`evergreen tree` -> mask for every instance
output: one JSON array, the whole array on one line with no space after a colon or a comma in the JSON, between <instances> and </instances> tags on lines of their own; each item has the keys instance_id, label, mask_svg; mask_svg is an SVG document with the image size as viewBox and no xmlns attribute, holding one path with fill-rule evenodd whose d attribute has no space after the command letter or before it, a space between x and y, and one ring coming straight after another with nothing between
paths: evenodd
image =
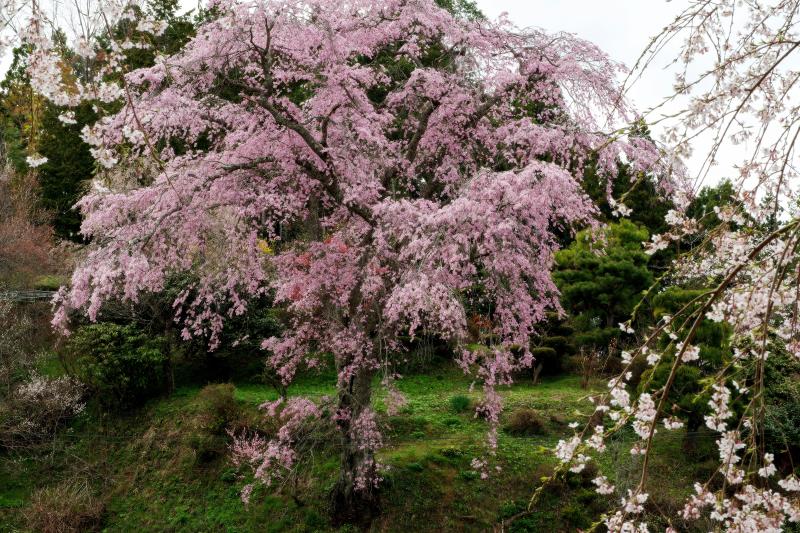
<instances>
[{"instance_id":1,"label":"evergreen tree","mask_svg":"<svg viewBox=\"0 0 800 533\"><path fill-rule=\"evenodd\" d=\"M30 85L30 80L26 71L28 58L30 51L30 45L23 45L14 49L12 63L3 80L0 84L0 113L2 117L3 153L18 174L27 171L26 156L36 150L41 129L40 121L42 109L46 104L44 100L34 92Z\"/></svg>"},{"instance_id":2,"label":"evergreen tree","mask_svg":"<svg viewBox=\"0 0 800 533\"><path fill-rule=\"evenodd\" d=\"M79 232L81 220L80 214L74 206L84 192L86 182L91 179L95 163L88 146L80 136L81 129L95 120L96 115L89 104L85 103L74 110L76 124L64 124L58 117L64 110L51 105L47 106L43 114L42 123L42 131L39 152L49 160L38 169L42 206L53 213L52 224L56 235L63 239L80 240Z\"/></svg>"},{"instance_id":3,"label":"evergreen tree","mask_svg":"<svg viewBox=\"0 0 800 533\"><path fill-rule=\"evenodd\" d=\"M643 293L653 282L653 275L648 269L648 256L643 252L641 243L649 238L647 229L624 219L597 230L585 230L578 233L574 242L567 248L556 253L557 265L553 277L562 295L562 305L572 315L577 344L599 348L605 346L620 333L618 323L626 321Z\"/></svg>"}]
</instances>

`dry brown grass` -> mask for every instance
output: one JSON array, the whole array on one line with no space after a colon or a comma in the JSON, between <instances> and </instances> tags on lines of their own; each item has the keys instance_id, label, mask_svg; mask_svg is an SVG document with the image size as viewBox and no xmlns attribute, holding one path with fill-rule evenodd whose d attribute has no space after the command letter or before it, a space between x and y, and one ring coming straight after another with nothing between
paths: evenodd
<instances>
[{"instance_id":1,"label":"dry brown grass","mask_svg":"<svg viewBox=\"0 0 800 533\"><path fill-rule=\"evenodd\" d=\"M74 533L98 531L101 525L105 506L98 498L93 495L87 483L80 481L71 481L41 489L34 493L29 504L24 513L24 517L27 525L31 530L42 533Z\"/></svg>"}]
</instances>

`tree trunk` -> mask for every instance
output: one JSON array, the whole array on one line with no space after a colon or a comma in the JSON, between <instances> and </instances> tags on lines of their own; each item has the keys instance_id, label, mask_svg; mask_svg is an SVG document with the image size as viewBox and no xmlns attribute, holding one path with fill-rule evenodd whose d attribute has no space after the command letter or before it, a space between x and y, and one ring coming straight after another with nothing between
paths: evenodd
<instances>
[{"instance_id":1,"label":"tree trunk","mask_svg":"<svg viewBox=\"0 0 800 533\"><path fill-rule=\"evenodd\" d=\"M543 364L540 363L535 366L533 373L533 385L534 385L538 384L540 375L543 369Z\"/></svg>"},{"instance_id":2,"label":"tree trunk","mask_svg":"<svg viewBox=\"0 0 800 533\"><path fill-rule=\"evenodd\" d=\"M352 523L367 526L377 513L379 501L377 488L371 483L358 483L359 479L377 479L376 465L374 459L374 450L361 448L353 435L352 423L370 405L371 391L371 383L374 372L370 370L361 370L353 376L345 387L340 387L338 395L338 404L339 412L349 412L350 416L337 420L337 424L341 438L341 451L339 477L331 493L331 513L334 524Z\"/></svg>"}]
</instances>

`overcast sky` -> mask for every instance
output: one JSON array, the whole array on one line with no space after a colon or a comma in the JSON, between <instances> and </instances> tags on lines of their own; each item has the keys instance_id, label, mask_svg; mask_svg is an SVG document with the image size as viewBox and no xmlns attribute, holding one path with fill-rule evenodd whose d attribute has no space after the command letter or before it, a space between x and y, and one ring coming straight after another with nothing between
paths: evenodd
<instances>
[{"instance_id":1,"label":"overcast sky","mask_svg":"<svg viewBox=\"0 0 800 533\"><path fill-rule=\"evenodd\" d=\"M562 31L573 33L596 44L614 59L632 67L650 39L669 23L686 4L686 0L476 0L479 7L492 20L504 12L517 27L538 27L551 32ZM659 62L629 90L629 97L639 111L643 112L660 102L671 93L673 78L670 73L661 69L670 57L675 55L676 48L664 50ZM184 9L191 9L197 6L199 0L179 0ZM0 59L0 72L4 72L10 60L10 53ZM654 133L659 134L658 128L654 128Z\"/></svg>"},{"instance_id":2,"label":"overcast sky","mask_svg":"<svg viewBox=\"0 0 800 533\"><path fill-rule=\"evenodd\" d=\"M573 33L596 44L612 58L631 68L652 38L668 25L687 4L685 0L476 0L479 7L490 18L495 18L504 12L508 14L510 20L519 27L538 27L551 32L562 31ZM671 94L674 81L673 73L663 68L679 51L676 43L664 48L656 61L629 90L628 95L639 111L644 113L651 107L659 104ZM718 155L719 163L704 180L697 182L696 186L717 183L721 178L733 175L733 163L740 158L731 146L725 146ZM695 154L687 163L690 176L694 177L710 144L708 138L701 136L694 143ZM655 136L659 135L661 127L655 126L651 129ZM659 118L658 113L647 117L649 122ZM676 110L675 106L669 106L669 110Z\"/></svg>"},{"instance_id":3,"label":"overcast sky","mask_svg":"<svg viewBox=\"0 0 800 533\"><path fill-rule=\"evenodd\" d=\"M515 25L522 27L538 27L551 32L562 31L573 33L596 44L612 58L631 68L651 38L667 25L685 5L685 1L649 0L477 0L478 7L490 18L495 18L505 11ZM673 75L659 68L651 70L632 87L629 95L641 112L656 104L670 94L673 82ZM662 67L667 61L670 50L665 54L657 66Z\"/></svg>"}]
</instances>

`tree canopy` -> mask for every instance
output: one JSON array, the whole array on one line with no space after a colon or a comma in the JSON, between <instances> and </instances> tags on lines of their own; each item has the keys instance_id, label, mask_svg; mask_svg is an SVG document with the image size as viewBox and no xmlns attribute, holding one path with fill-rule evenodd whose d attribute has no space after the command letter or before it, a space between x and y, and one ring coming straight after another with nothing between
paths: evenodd
<instances>
[{"instance_id":1,"label":"tree canopy","mask_svg":"<svg viewBox=\"0 0 800 533\"><path fill-rule=\"evenodd\" d=\"M95 190L81 200L86 235L96 242L61 299L57 320L63 323L72 309L85 309L94 320L106 299L160 290L169 274L193 269L200 279L175 301L176 315L185 324L184 336L209 335L213 347L227 318L247 312L245 298L274 289L276 302L288 309L289 323L281 336L265 340L270 363L287 383L300 368L319 366L321 354L333 354L338 373L335 417L343 442L342 474L334 494L334 507L350 514L373 501L379 475L374 453L381 441L369 401L372 378L380 369L392 376L391 354L403 348L399 338L429 332L452 343L465 370L476 364L486 387L481 412L496 427L501 402L493 387L509 381L512 370L531 361L528 337L558 302L558 291L549 274L558 243L554 231L588 221L594 211L578 180L590 155L596 172L613 181L624 153L632 173L655 173L658 155L652 143L643 138L609 138L600 133L610 116L624 122L629 116L611 74L619 67L592 45L571 36L519 30L473 17L455 17L429 0L394 2L361 1L355 7L328 0L267 2L223 4L180 53L124 77L133 98L116 115L100 122L86 136L105 171ZM495 342L489 349L465 350L466 324L464 293L476 289L492 310L488 317ZM260 480L267 482L292 465L293 456L279 439L261 456ZM287 406L287 429L298 418L318 416L317 408L297 400ZM311 228L300 239L281 240L281 228L301 221Z\"/></svg>"}]
</instances>

